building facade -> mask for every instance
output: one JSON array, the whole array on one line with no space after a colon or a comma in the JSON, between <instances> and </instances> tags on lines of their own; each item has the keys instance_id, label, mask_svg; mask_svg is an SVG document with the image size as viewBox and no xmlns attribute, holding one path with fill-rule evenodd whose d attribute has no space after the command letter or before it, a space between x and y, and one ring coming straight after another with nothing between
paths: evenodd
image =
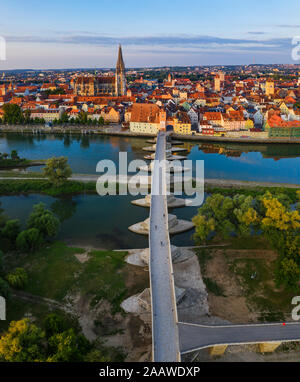
<instances>
[{"instance_id":1,"label":"building facade","mask_svg":"<svg viewBox=\"0 0 300 382\"><path fill-rule=\"evenodd\" d=\"M123 60L122 49L120 44L119 48L116 68L116 72L115 76L79 76L75 79L74 84L74 91L76 95L83 96L122 96L126 95L126 88L125 65Z\"/></svg>"}]
</instances>

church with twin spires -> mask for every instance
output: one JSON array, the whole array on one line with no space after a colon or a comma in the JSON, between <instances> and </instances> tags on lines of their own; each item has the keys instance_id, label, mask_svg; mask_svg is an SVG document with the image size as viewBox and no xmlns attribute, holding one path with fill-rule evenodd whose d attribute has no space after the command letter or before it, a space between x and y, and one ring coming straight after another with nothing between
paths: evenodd
<instances>
[{"instance_id":1,"label":"church with twin spires","mask_svg":"<svg viewBox=\"0 0 300 382\"><path fill-rule=\"evenodd\" d=\"M75 94L82 96L122 96L126 95L126 86L125 67L123 59L122 50L121 45L119 45L118 57L116 67L116 71L115 76L79 76L75 79L74 88Z\"/></svg>"}]
</instances>

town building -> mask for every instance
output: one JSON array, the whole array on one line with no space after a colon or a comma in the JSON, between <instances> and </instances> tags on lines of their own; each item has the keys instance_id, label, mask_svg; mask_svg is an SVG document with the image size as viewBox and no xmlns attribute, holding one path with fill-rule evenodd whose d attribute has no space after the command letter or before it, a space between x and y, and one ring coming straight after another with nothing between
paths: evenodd
<instances>
[{"instance_id":1,"label":"town building","mask_svg":"<svg viewBox=\"0 0 300 382\"><path fill-rule=\"evenodd\" d=\"M126 88L125 65L123 59L122 50L121 45L119 46L118 57L116 67L116 71L115 76L108 75L98 76L91 75L85 76L79 76L75 79L74 86L74 91L76 95L85 96L126 96Z\"/></svg>"}]
</instances>

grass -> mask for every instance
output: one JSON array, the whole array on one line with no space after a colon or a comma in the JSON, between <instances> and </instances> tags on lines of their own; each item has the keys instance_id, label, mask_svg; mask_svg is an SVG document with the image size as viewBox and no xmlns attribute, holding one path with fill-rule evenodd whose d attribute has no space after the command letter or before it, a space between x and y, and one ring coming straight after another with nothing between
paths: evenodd
<instances>
[{"instance_id":1,"label":"grass","mask_svg":"<svg viewBox=\"0 0 300 382\"><path fill-rule=\"evenodd\" d=\"M69 247L61 242L56 242L47 248L41 250L18 258L17 255L12 256L5 261L11 269L17 267L23 267L27 270L29 281L23 291L62 302L70 292L78 292L92 298L91 303L91 307L95 305L102 299L107 300L112 306L113 313L120 311L120 304L127 294L127 289L125 283L125 278L121 271L125 264L124 259L127 252L101 251L91 251L89 261L82 263L73 255L83 253L84 249Z\"/></svg>"},{"instance_id":2,"label":"grass","mask_svg":"<svg viewBox=\"0 0 300 382\"><path fill-rule=\"evenodd\" d=\"M206 271L206 267L207 263L212 257L209 250L205 249L196 249L195 252L198 258L199 264L200 264L201 272L203 276L203 280L208 290L209 291L213 293L217 296L224 296L224 292L222 287L218 285L215 281L208 277L205 277Z\"/></svg>"},{"instance_id":3,"label":"grass","mask_svg":"<svg viewBox=\"0 0 300 382\"><path fill-rule=\"evenodd\" d=\"M231 238L227 240L228 246L224 247L223 251L231 273L232 277L236 277L244 292L249 309L254 312L259 312L259 320L263 322L269 322L284 321L285 317L290 317L290 313L292 309L291 300L295 293L290 292L283 288L276 288L274 280L275 260L270 260L267 258L251 258L251 250L266 249L270 249L267 241L262 236L253 236L250 241L242 238ZM209 291L217 296L224 296L224 289L218 284L218 280L213 280L206 276L206 271L207 263L212 259L214 249L197 249L195 252L198 258L204 283ZM230 250L250 250L243 258L231 257Z\"/></svg>"},{"instance_id":4,"label":"grass","mask_svg":"<svg viewBox=\"0 0 300 382\"><path fill-rule=\"evenodd\" d=\"M112 306L112 312L115 313L120 310L120 304L127 294L127 289L125 285L125 281L121 274L121 269L125 266L124 259L127 252L101 251L93 251L89 253L91 259L83 265L83 269L78 278L77 283L81 291L86 294L94 296L91 302L91 306L95 305L102 299L109 301Z\"/></svg>"},{"instance_id":5,"label":"grass","mask_svg":"<svg viewBox=\"0 0 300 382\"><path fill-rule=\"evenodd\" d=\"M73 194L90 193L96 193L95 182L66 181L63 185L59 186L55 186L50 182L46 180L42 179L17 179L19 180L12 179L0 180L0 195L13 195L20 194L39 193L54 196Z\"/></svg>"},{"instance_id":6,"label":"grass","mask_svg":"<svg viewBox=\"0 0 300 382\"><path fill-rule=\"evenodd\" d=\"M201 271L204 275L206 271L206 265L207 263L212 257L209 250L207 249L199 249L199 248L195 250L196 255L197 255L201 270Z\"/></svg>"},{"instance_id":7,"label":"grass","mask_svg":"<svg viewBox=\"0 0 300 382\"><path fill-rule=\"evenodd\" d=\"M230 261L230 270L236 275L241 286L242 286L249 304L254 311L260 312L259 320L271 322L284 320L286 315L292 310L291 301L294 293L286 291L284 288L276 289L273 278L274 273L275 261L270 262L266 259L242 258L244 259L234 259Z\"/></svg>"},{"instance_id":8,"label":"grass","mask_svg":"<svg viewBox=\"0 0 300 382\"><path fill-rule=\"evenodd\" d=\"M69 247L59 241L46 248L42 249L34 253L14 258L9 264L14 267L19 266L23 267L28 271L29 281L27 285L24 289L27 292L60 301L65 297L68 292L74 285L76 272L80 271L81 265L74 255L85 251L81 249Z\"/></svg>"},{"instance_id":9,"label":"grass","mask_svg":"<svg viewBox=\"0 0 300 382\"><path fill-rule=\"evenodd\" d=\"M225 297L223 288L216 283L215 281L210 278L206 277L204 277L203 280L209 292L210 292L216 295L217 296L221 296Z\"/></svg>"},{"instance_id":10,"label":"grass","mask_svg":"<svg viewBox=\"0 0 300 382\"><path fill-rule=\"evenodd\" d=\"M0 170L0 177L5 177L9 178L11 177L16 178L14 177L19 178L21 179L25 177L43 178L44 176L42 172L37 172L39 171L34 172L32 171L20 172L19 170L13 171L15 170Z\"/></svg>"}]
</instances>

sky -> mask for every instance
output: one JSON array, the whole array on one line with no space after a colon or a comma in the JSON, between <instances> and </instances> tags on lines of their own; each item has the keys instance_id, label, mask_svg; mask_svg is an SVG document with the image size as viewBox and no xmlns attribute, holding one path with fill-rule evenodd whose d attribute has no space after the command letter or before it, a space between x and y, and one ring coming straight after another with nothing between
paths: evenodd
<instances>
[{"instance_id":1,"label":"sky","mask_svg":"<svg viewBox=\"0 0 300 382\"><path fill-rule=\"evenodd\" d=\"M59 0L44 1L38 0L0 0L0 37L4 37L6 44L6 60L0 60L0 69L37 69L82 68L114 67L116 63L118 44L122 44L124 61L127 67L225 65L300 63L292 59L292 38L300 35L300 0L253 0L249 1L235 0L191 0L187 1L177 0Z\"/></svg>"}]
</instances>

